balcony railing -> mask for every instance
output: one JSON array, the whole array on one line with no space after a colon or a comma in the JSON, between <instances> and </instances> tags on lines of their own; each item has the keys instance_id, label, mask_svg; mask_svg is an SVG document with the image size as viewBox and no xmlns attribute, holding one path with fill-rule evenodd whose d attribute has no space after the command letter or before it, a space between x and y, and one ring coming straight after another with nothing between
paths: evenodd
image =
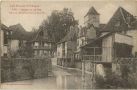
<instances>
[{"instance_id":1,"label":"balcony railing","mask_svg":"<svg viewBox=\"0 0 137 90\"><path fill-rule=\"evenodd\" d=\"M89 60L94 62L97 61L102 61L102 55L83 55L83 58L81 59L85 60Z\"/></svg>"},{"instance_id":2,"label":"balcony railing","mask_svg":"<svg viewBox=\"0 0 137 90\"><path fill-rule=\"evenodd\" d=\"M51 46L34 46L33 49L51 49Z\"/></svg>"}]
</instances>

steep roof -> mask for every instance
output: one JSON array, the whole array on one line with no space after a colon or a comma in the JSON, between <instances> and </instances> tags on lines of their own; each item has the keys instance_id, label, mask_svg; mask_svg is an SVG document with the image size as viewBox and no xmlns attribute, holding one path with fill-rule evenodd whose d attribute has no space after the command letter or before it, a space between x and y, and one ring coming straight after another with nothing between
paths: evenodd
<instances>
[{"instance_id":1,"label":"steep roof","mask_svg":"<svg viewBox=\"0 0 137 90\"><path fill-rule=\"evenodd\" d=\"M94 7L91 7L85 16L92 14L93 15L99 15L99 14L95 9Z\"/></svg>"},{"instance_id":2,"label":"steep roof","mask_svg":"<svg viewBox=\"0 0 137 90\"><path fill-rule=\"evenodd\" d=\"M107 24L102 30L103 31L114 31L129 30L135 28L135 25L131 24L136 21L136 18L131 14L127 11L121 7L119 7L111 18Z\"/></svg>"},{"instance_id":3,"label":"steep roof","mask_svg":"<svg viewBox=\"0 0 137 90\"><path fill-rule=\"evenodd\" d=\"M11 38L13 39L22 40L28 40L30 35L29 32L26 31L21 24L17 24L15 25L9 26L9 29L12 30L12 34Z\"/></svg>"},{"instance_id":4,"label":"steep roof","mask_svg":"<svg viewBox=\"0 0 137 90\"><path fill-rule=\"evenodd\" d=\"M55 42L55 40L53 40L53 38L48 35L46 31L48 30L38 30L38 31L34 33L33 38L32 42L33 41L38 41L51 42ZM43 33L43 35L40 34Z\"/></svg>"},{"instance_id":5,"label":"steep roof","mask_svg":"<svg viewBox=\"0 0 137 90\"><path fill-rule=\"evenodd\" d=\"M5 25L1 23L0 26L1 30L8 30L8 27Z\"/></svg>"}]
</instances>

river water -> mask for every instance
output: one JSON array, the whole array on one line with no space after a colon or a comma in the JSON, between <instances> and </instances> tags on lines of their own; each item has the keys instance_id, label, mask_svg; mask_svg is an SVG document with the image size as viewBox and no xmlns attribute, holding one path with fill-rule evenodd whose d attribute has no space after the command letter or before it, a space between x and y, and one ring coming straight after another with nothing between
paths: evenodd
<instances>
[{"instance_id":1,"label":"river water","mask_svg":"<svg viewBox=\"0 0 137 90\"><path fill-rule=\"evenodd\" d=\"M46 78L37 79L31 80L18 81L14 82L10 82L2 83L1 85L1 89L6 90L39 90L37 89L44 90L50 89L54 90L56 89L60 90L75 89L90 89L92 88L91 81L92 83L91 77L92 76L87 74L85 78L82 76L82 72L79 70L73 69L69 69L56 66L52 66L52 71L50 75Z\"/></svg>"}]
</instances>

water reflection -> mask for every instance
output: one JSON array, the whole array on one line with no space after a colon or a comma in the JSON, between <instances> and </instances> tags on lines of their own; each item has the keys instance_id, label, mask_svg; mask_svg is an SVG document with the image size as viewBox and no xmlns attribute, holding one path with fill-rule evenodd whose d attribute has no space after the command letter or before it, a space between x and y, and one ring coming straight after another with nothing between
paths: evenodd
<instances>
[{"instance_id":1,"label":"water reflection","mask_svg":"<svg viewBox=\"0 0 137 90\"><path fill-rule=\"evenodd\" d=\"M63 89L61 90L72 89L91 89L91 80L92 82L91 77L91 75L87 74L86 74L84 79L83 80L82 72L80 71L74 70L70 70L57 67L54 67L53 69L52 67L53 75L46 78L37 79L31 80L18 81L14 82L9 82L2 84L2 88L5 89L13 90L17 89L20 90L31 89L35 90L42 89L42 90L45 89L52 89L52 90L56 89L60 90Z\"/></svg>"},{"instance_id":2,"label":"water reflection","mask_svg":"<svg viewBox=\"0 0 137 90\"><path fill-rule=\"evenodd\" d=\"M82 81L81 76L71 75L66 75L64 76L57 76L56 78L57 88L64 89L81 89L82 88L82 84L81 81L82 83L81 79Z\"/></svg>"},{"instance_id":3,"label":"water reflection","mask_svg":"<svg viewBox=\"0 0 137 90\"><path fill-rule=\"evenodd\" d=\"M91 89L92 87L92 86L91 83L92 85L91 74L86 74L84 78L82 75L82 72L80 72L72 70L68 70L66 71L72 74L70 75L58 75L56 76L56 80L57 88L60 89Z\"/></svg>"}]
</instances>

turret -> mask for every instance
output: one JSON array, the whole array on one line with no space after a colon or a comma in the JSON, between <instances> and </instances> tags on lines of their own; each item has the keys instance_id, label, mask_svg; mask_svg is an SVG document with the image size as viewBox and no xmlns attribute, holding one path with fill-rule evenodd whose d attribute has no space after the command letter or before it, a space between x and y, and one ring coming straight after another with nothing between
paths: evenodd
<instances>
[{"instance_id":1,"label":"turret","mask_svg":"<svg viewBox=\"0 0 137 90\"><path fill-rule=\"evenodd\" d=\"M84 22L85 26L92 25L93 23L94 27L99 27L99 22L100 24L99 18L100 14L96 11L94 7L91 7L87 13L84 17Z\"/></svg>"}]
</instances>

